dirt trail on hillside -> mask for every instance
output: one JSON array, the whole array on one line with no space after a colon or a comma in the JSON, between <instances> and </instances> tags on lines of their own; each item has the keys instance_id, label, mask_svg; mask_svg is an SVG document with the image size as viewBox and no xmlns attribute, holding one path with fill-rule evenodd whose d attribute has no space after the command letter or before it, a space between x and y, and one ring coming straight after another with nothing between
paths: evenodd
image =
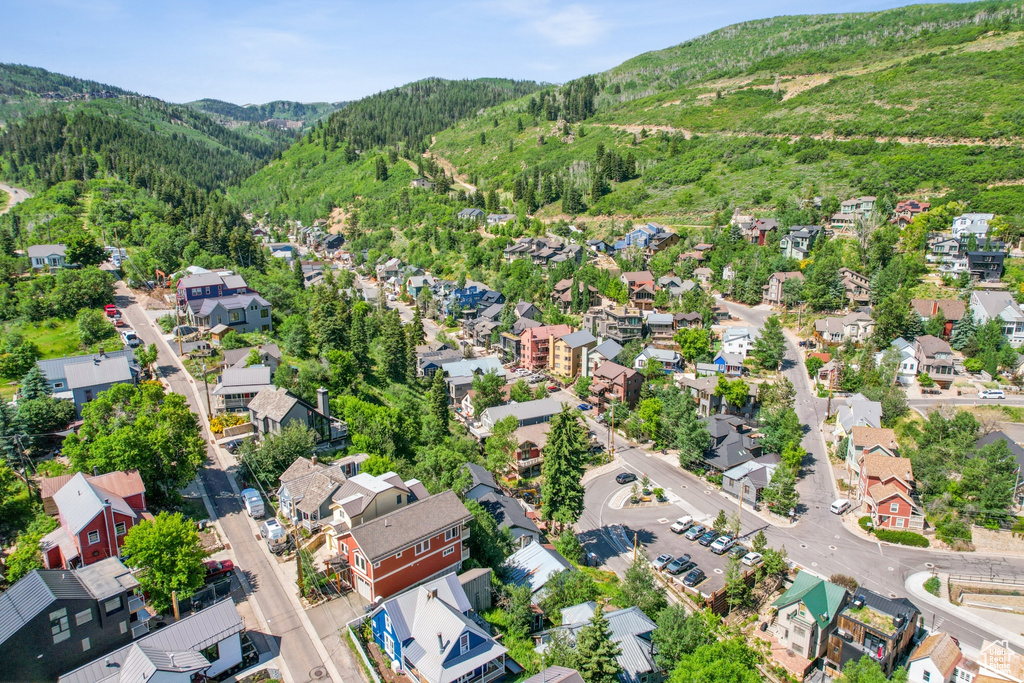
<instances>
[{"instance_id":1,"label":"dirt trail on hillside","mask_svg":"<svg viewBox=\"0 0 1024 683\"><path fill-rule=\"evenodd\" d=\"M439 165L447 171L454 179L458 183L466 188L469 193L474 193L478 190L476 186L468 183L468 175L457 173L453 164L446 159L430 151L423 154L423 158L431 158ZM436 136L431 136L431 148L436 141Z\"/></svg>"},{"instance_id":2,"label":"dirt trail on hillside","mask_svg":"<svg viewBox=\"0 0 1024 683\"><path fill-rule=\"evenodd\" d=\"M797 140L803 137L808 137L812 139L843 142L848 141L871 139L878 143L894 142L905 145L948 146L955 146L959 145L1000 147L1005 146L1019 146L1024 144L1024 137L1014 137L986 140L978 138L952 138L926 137L922 138L903 136L853 137L824 134L815 134L807 136L791 134L772 134L738 131L717 131L703 132L663 125L617 124L588 123L587 126L601 126L621 130L632 133L638 133L644 128L650 133L663 131L683 135L687 140L696 135L704 136L751 137Z\"/></svg>"}]
</instances>

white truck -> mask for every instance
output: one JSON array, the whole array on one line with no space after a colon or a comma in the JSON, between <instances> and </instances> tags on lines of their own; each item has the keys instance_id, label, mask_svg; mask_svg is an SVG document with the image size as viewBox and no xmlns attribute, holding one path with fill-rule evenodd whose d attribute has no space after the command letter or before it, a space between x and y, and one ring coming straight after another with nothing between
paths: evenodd
<instances>
[{"instance_id":1,"label":"white truck","mask_svg":"<svg viewBox=\"0 0 1024 683\"><path fill-rule=\"evenodd\" d=\"M256 489L248 488L241 491L241 495L244 507L251 518L256 519L261 519L265 513L264 501L260 493Z\"/></svg>"}]
</instances>

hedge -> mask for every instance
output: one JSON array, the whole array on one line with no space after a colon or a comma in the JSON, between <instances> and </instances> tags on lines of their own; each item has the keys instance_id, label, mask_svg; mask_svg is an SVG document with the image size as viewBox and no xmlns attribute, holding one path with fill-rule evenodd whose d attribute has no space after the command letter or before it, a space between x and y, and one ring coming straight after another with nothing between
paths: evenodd
<instances>
[{"instance_id":1,"label":"hedge","mask_svg":"<svg viewBox=\"0 0 1024 683\"><path fill-rule=\"evenodd\" d=\"M904 545L918 547L929 547L930 544L928 539L922 535L914 532L906 531L897 531L886 529L875 529L874 533L877 538L882 541Z\"/></svg>"},{"instance_id":2,"label":"hedge","mask_svg":"<svg viewBox=\"0 0 1024 683\"><path fill-rule=\"evenodd\" d=\"M870 533L871 529L869 525L871 522L871 517L868 515L860 517L858 521L861 528Z\"/></svg>"}]
</instances>

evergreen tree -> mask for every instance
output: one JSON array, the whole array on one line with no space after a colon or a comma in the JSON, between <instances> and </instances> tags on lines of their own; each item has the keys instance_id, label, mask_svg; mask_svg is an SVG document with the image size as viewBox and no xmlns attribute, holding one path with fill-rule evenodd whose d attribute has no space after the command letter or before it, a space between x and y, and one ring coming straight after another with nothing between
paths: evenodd
<instances>
[{"instance_id":1,"label":"evergreen tree","mask_svg":"<svg viewBox=\"0 0 1024 683\"><path fill-rule=\"evenodd\" d=\"M439 369L434 372L432 381L429 399L430 407L430 411L435 418L437 422L441 427L440 431L442 435L447 435L450 418L448 389L444 377L444 373Z\"/></svg>"},{"instance_id":2,"label":"evergreen tree","mask_svg":"<svg viewBox=\"0 0 1024 683\"><path fill-rule=\"evenodd\" d=\"M383 156L377 156L375 163L375 179L379 181L386 181L388 178L388 173L387 164Z\"/></svg>"},{"instance_id":3,"label":"evergreen tree","mask_svg":"<svg viewBox=\"0 0 1024 683\"><path fill-rule=\"evenodd\" d=\"M402 382L406 376L406 340L398 311L393 309L385 313L381 329L381 363L379 367L383 370L383 374L386 379L393 382Z\"/></svg>"},{"instance_id":4,"label":"evergreen tree","mask_svg":"<svg viewBox=\"0 0 1024 683\"><path fill-rule=\"evenodd\" d=\"M292 273L295 284L300 292L305 289L305 280L302 268L301 258L296 258L293 264L293 269Z\"/></svg>"},{"instance_id":5,"label":"evergreen tree","mask_svg":"<svg viewBox=\"0 0 1024 683\"><path fill-rule=\"evenodd\" d=\"M410 324L404 328L406 345L405 346L406 382L411 385L417 378L417 361L416 346L422 342L422 337L417 338L414 325Z\"/></svg>"},{"instance_id":6,"label":"evergreen tree","mask_svg":"<svg viewBox=\"0 0 1024 683\"><path fill-rule=\"evenodd\" d=\"M617 683L617 676L623 671L616 659L621 652L620 646L611 640L611 633L603 611L599 606L596 610L588 626L581 628L576 638L577 668L585 683Z\"/></svg>"},{"instance_id":7,"label":"evergreen tree","mask_svg":"<svg viewBox=\"0 0 1024 683\"><path fill-rule=\"evenodd\" d=\"M669 447L677 449L681 466L687 469L702 458L710 444L711 437L705 424L698 415L696 404L687 392L681 392L675 385L671 385L661 392L662 405L662 423L670 429Z\"/></svg>"},{"instance_id":8,"label":"evergreen tree","mask_svg":"<svg viewBox=\"0 0 1024 683\"><path fill-rule=\"evenodd\" d=\"M52 390L50 387L38 365L33 365L27 374L22 378L21 390L19 394L19 400L31 400L39 398L46 398L52 395Z\"/></svg>"},{"instance_id":9,"label":"evergreen tree","mask_svg":"<svg viewBox=\"0 0 1024 683\"><path fill-rule=\"evenodd\" d=\"M655 619L660 612L668 606L664 588L659 584L646 557L642 554L638 554L627 570L621 586L621 600L624 607L637 606L650 618Z\"/></svg>"},{"instance_id":10,"label":"evergreen tree","mask_svg":"<svg viewBox=\"0 0 1024 683\"><path fill-rule=\"evenodd\" d=\"M904 336L908 341L912 341L918 337L924 335L924 323L919 313L915 310L911 310L907 317L906 326L904 330Z\"/></svg>"},{"instance_id":11,"label":"evergreen tree","mask_svg":"<svg viewBox=\"0 0 1024 683\"><path fill-rule=\"evenodd\" d=\"M516 124L517 128L517 132L521 132L520 133L524 131L524 126L521 117L517 117L517 122Z\"/></svg>"},{"instance_id":12,"label":"evergreen tree","mask_svg":"<svg viewBox=\"0 0 1024 683\"><path fill-rule=\"evenodd\" d=\"M583 510L584 492L582 482L583 468L589 445L586 427L581 422L576 410L566 404L560 413L552 417L542 468L545 484L545 492L542 510L543 518L554 522L558 525L570 525L576 522Z\"/></svg>"},{"instance_id":13,"label":"evergreen tree","mask_svg":"<svg viewBox=\"0 0 1024 683\"><path fill-rule=\"evenodd\" d=\"M777 315L768 316L759 338L755 342L751 355L762 369L778 371L785 354L785 338L781 325L781 321Z\"/></svg>"},{"instance_id":14,"label":"evergreen tree","mask_svg":"<svg viewBox=\"0 0 1024 683\"><path fill-rule=\"evenodd\" d=\"M953 348L957 350L963 349L974 336L976 332L977 326L972 313L969 309L962 318L954 326L951 332L950 339L950 343Z\"/></svg>"},{"instance_id":15,"label":"evergreen tree","mask_svg":"<svg viewBox=\"0 0 1024 683\"><path fill-rule=\"evenodd\" d=\"M795 488L795 478L792 470L788 467L781 466L776 468L767 487L762 492L762 499L771 511L783 516L788 516L790 510L795 508L800 497Z\"/></svg>"}]
</instances>

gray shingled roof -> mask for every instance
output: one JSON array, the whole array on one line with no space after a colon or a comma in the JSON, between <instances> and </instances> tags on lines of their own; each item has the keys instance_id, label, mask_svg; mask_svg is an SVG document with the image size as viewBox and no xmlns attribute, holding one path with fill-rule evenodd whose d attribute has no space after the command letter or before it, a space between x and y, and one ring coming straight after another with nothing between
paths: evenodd
<instances>
[{"instance_id":1,"label":"gray shingled roof","mask_svg":"<svg viewBox=\"0 0 1024 683\"><path fill-rule=\"evenodd\" d=\"M92 363L79 363L66 366L65 370L68 389L84 388L121 382L131 382L133 377L131 367L125 357L107 358L97 359Z\"/></svg>"},{"instance_id":2,"label":"gray shingled roof","mask_svg":"<svg viewBox=\"0 0 1024 683\"><path fill-rule=\"evenodd\" d=\"M27 247L27 255L31 258L47 257L53 255L66 256L66 245L58 244L44 244L42 245L35 245Z\"/></svg>"},{"instance_id":3,"label":"gray shingled roof","mask_svg":"<svg viewBox=\"0 0 1024 683\"><path fill-rule=\"evenodd\" d=\"M469 520L472 516L455 493L450 489L353 528L351 533L363 554L369 562L376 562L394 553L414 545L422 539L434 536L447 529Z\"/></svg>"},{"instance_id":4,"label":"gray shingled roof","mask_svg":"<svg viewBox=\"0 0 1024 683\"><path fill-rule=\"evenodd\" d=\"M248 407L260 417L267 417L279 423L296 404L300 402L299 398L293 395L283 388L269 386L260 390L250 402Z\"/></svg>"},{"instance_id":5,"label":"gray shingled roof","mask_svg":"<svg viewBox=\"0 0 1024 683\"><path fill-rule=\"evenodd\" d=\"M265 299L259 295L254 293L245 293L221 297L201 299L195 302L190 302L190 305L197 316L204 317L209 315L215 310L218 305L222 306L225 310L234 310L247 308L251 302L255 301L258 305L269 307L270 303Z\"/></svg>"},{"instance_id":6,"label":"gray shingled roof","mask_svg":"<svg viewBox=\"0 0 1024 683\"><path fill-rule=\"evenodd\" d=\"M621 345L614 341L609 339L596 346L592 351L592 353L602 355L605 359L614 360L623 349Z\"/></svg>"},{"instance_id":7,"label":"gray shingled roof","mask_svg":"<svg viewBox=\"0 0 1024 683\"><path fill-rule=\"evenodd\" d=\"M480 485L484 485L496 490L498 489L492 474L485 468L474 463L467 463L464 464L470 475L471 481L470 488Z\"/></svg>"},{"instance_id":8,"label":"gray shingled roof","mask_svg":"<svg viewBox=\"0 0 1024 683\"><path fill-rule=\"evenodd\" d=\"M490 492L477 499L481 505L495 520L501 528L519 528L539 534L540 531L535 522L528 517L518 502L508 496L495 492Z\"/></svg>"},{"instance_id":9,"label":"gray shingled roof","mask_svg":"<svg viewBox=\"0 0 1024 683\"><path fill-rule=\"evenodd\" d=\"M202 611L184 618L180 621L141 637L129 645L114 651L59 677L58 683L111 683L123 681L120 673L135 647L140 646L151 652L176 653L190 651L196 653L243 630L243 623L232 600L227 598ZM111 663L119 666L111 668ZM110 669L115 669L113 676Z\"/></svg>"},{"instance_id":10,"label":"gray shingled roof","mask_svg":"<svg viewBox=\"0 0 1024 683\"><path fill-rule=\"evenodd\" d=\"M238 349L223 350L223 364L226 366L234 366L247 358L252 349L257 347L246 347ZM282 356L279 346L276 344L265 344L258 347L261 354L267 355L280 361Z\"/></svg>"},{"instance_id":11,"label":"gray shingled roof","mask_svg":"<svg viewBox=\"0 0 1024 683\"><path fill-rule=\"evenodd\" d=\"M590 331L586 330L580 330L567 335L564 335L560 340L571 348L578 348L592 343L596 343L596 339Z\"/></svg>"}]
</instances>

